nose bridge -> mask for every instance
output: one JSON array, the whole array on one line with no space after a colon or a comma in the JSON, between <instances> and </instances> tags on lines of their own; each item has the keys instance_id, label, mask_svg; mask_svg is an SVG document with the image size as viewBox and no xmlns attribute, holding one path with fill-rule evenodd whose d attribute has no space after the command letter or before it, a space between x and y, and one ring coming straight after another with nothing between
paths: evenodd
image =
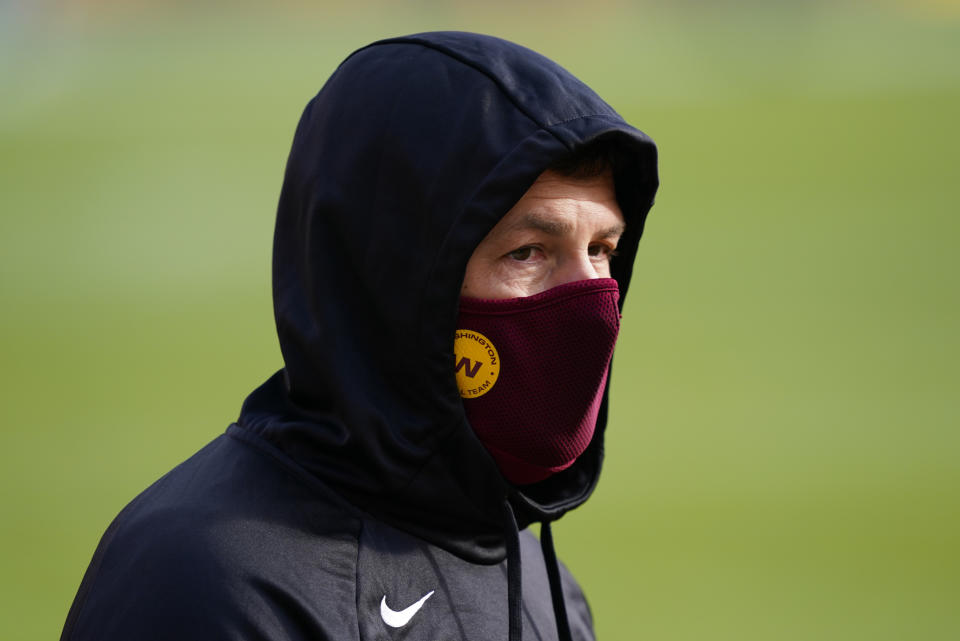
<instances>
[{"instance_id":1,"label":"nose bridge","mask_svg":"<svg viewBox=\"0 0 960 641\"><path fill-rule=\"evenodd\" d=\"M552 285L553 287L572 282L600 278L601 276L597 271L595 263L590 258L585 248L584 250L574 252L564 257L560 268L557 272L557 277Z\"/></svg>"}]
</instances>

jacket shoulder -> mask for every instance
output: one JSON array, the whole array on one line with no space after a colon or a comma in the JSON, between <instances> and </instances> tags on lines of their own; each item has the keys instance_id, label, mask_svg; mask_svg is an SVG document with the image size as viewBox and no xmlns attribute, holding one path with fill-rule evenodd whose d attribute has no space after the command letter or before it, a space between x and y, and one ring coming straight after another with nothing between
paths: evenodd
<instances>
[{"instance_id":1,"label":"jacket shoulder","mask_svg":"<svg viewBox=\"0 0 960 641\"><path fill-rule=\"evenodd\" d=\"M348 639L355 635L355 590L358 520L339 506L324 500L281 465L245 444L223 435L148 488L119 514L102 538L70 612L61 640L194 638L215 639Z\"/></svg>"}]
</instances>

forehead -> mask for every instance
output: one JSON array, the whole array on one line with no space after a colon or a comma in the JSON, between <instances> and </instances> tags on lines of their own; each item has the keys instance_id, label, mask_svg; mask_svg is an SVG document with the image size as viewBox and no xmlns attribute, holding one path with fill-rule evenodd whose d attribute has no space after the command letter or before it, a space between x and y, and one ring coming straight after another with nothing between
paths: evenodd
<instances>
[{"instance_id":1,"label":"forehead","mask_svg":"<svg viewBox=\"0 0 960 641\"><path fill-rule=\"evenodd\" d=\"M555 234L564 233L571 224L592 224L603 228L606 233L618 235L623 232L624 220L617 201L612 174L608 172L592 177L571 177L549 170L541 174L527 191L496 225L491 235L532 228Z\"/></svg>"},{"instance_id":2,"label":"forehead","mask_svg":"<svg viewBox=\"0 0 960 641\"><path fill-rule=\"evenodd\" d=\"M526 200L549 199L565 199L599 201L615 200L614 182L612 172L606 171L595 176L584 177L576 176L568 176L552 170L546 170L538 176L536 180L518 202Z\"/></svg>"}]
</instances>

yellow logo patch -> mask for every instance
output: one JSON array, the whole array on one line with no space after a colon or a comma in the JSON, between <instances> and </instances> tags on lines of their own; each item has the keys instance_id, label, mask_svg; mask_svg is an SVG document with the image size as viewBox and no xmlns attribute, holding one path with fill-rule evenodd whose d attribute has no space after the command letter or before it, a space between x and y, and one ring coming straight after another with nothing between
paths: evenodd
<instances>
[{"instance_id":1,"label":"yellow logo patch","mask_svg":"<svg viewBox=\"0 0 960 641\"><path fill-rule=\"evenodd\" d=\"M499 375L501 365L499 356L495 347L487 337L475 331L464 329L458 329L455 334L454 353L455 374L460 394L462 398L476 398L490 391L495 384Z\"/></svg>"}]
</instances>

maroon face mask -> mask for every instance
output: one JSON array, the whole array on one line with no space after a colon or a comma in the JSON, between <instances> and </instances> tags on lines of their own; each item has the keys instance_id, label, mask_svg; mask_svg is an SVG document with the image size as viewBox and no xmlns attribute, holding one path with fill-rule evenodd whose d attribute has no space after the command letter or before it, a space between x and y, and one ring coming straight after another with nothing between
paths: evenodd
<instances>
[{"instance_id":1,"label":"maroon face mask","mask_svg":"<svg viewBox=\"0 0 960 641\"><path fill-rule=\"evenodd\" d=\"M572 465L592 440L619 326L618 285L614 279L595 279L568 283L529 297L498 300L462 298L454 348L457 381L468 419L475 432L496 461L503 475L516 485L537 482Z\"/></svg>"}]
</instances>

